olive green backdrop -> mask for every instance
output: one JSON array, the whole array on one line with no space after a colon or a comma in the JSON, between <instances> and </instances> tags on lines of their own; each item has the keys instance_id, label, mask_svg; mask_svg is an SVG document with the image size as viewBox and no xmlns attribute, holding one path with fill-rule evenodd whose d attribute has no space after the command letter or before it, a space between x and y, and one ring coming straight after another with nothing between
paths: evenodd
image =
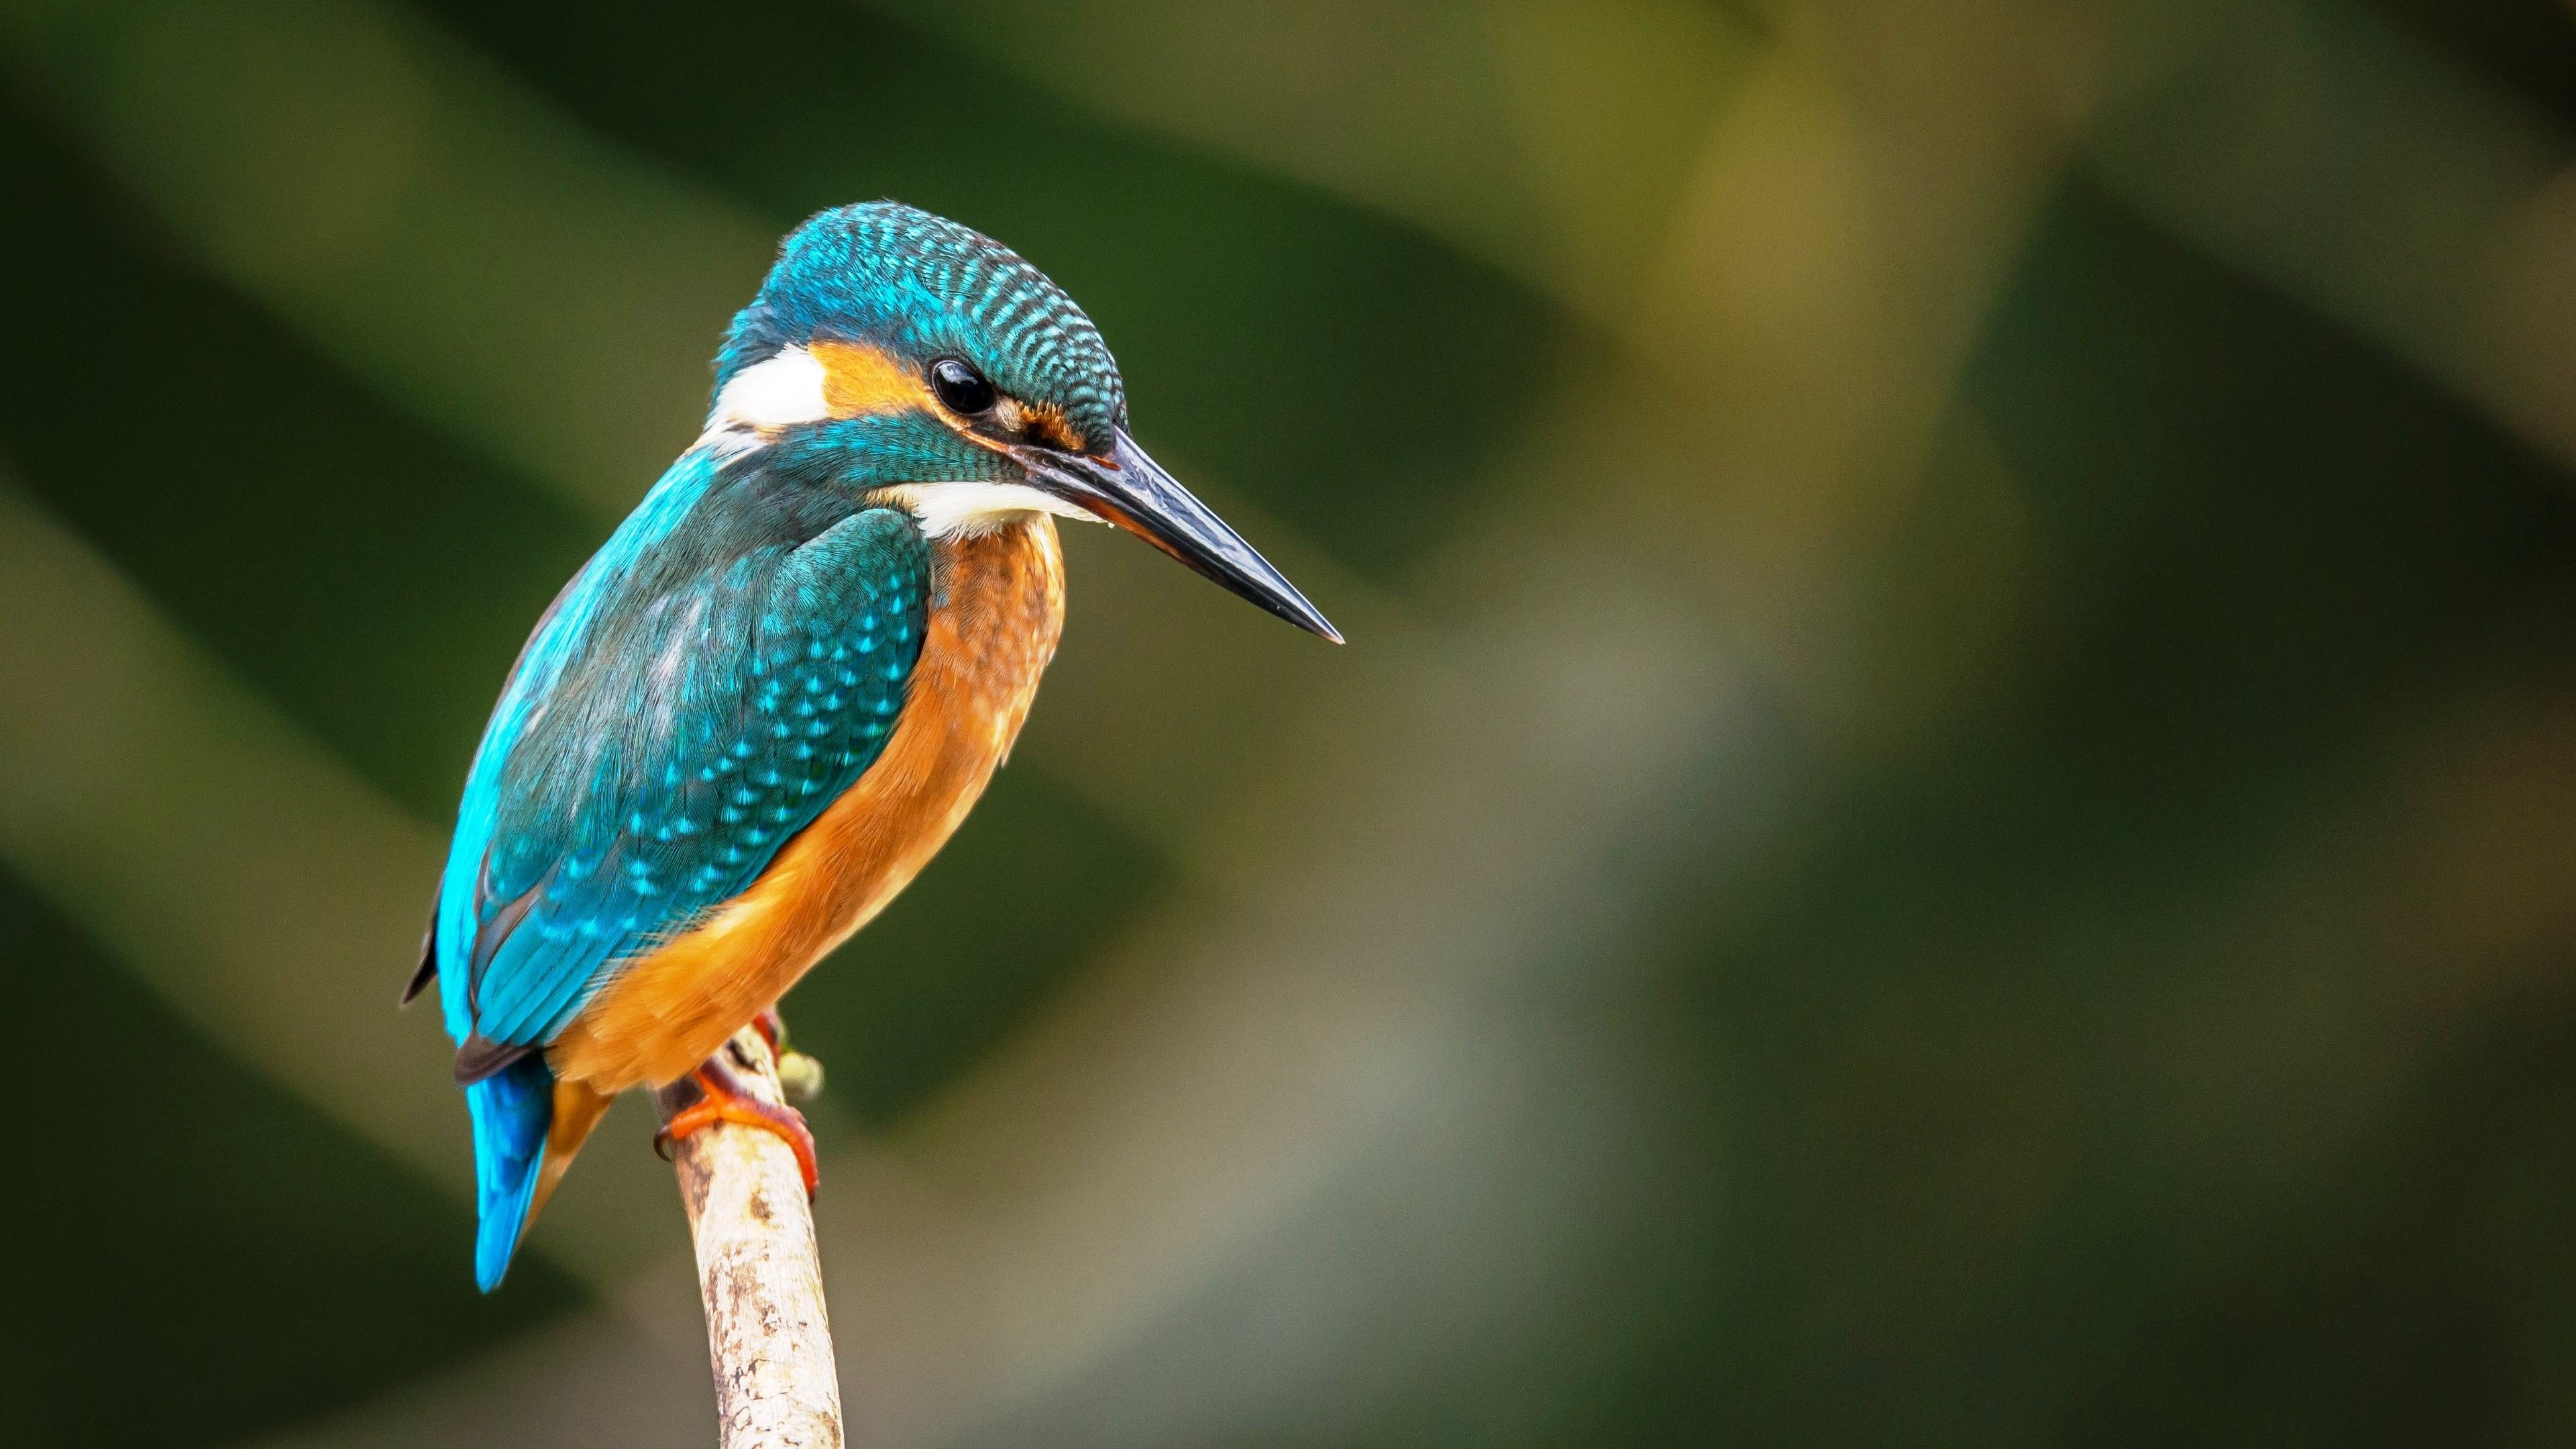
<instances>
[{"instance_id":1,"label":"olive green backdrop","mask_svg":"<svg viewBox=\"0 0 2576 1449\"><path fill-rule=\"evenodd\" d=\"M829 1067L823 1230L854 1442L881 1445L2560 1444L2576 1433L2576 86L2576 14L2550 0L1918 0L1464 5L273 0L251 5L12 2L0 23L0 1003L17 1045L0 1283L0 1439L31 1445L704 1443L709 1418L682 1222L638 1113L613 1118L504 1292L472 1292L464 1128L433 1019L392 1013L459 778L503 670L548 597L697 427L712 342L786 227L826 204L894 195L1003 237L1081 298L1122 359L1140 437L1295 575L1352 639L1327 651L1104 533L1073 537L1070 634L1019 755L936 866L786 1003L795 1038Z\"/></svg>"}]
</instances>

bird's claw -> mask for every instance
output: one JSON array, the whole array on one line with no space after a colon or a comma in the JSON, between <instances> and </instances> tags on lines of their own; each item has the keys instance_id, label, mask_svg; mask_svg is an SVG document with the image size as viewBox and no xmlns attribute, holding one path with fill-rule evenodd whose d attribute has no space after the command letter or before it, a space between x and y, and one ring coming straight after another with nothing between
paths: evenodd
<instances>
[{"instance_id":1,"label":"bird's claw","mask_svg":"<svg viewBox=\"0 0 2576 1449\"><path fill-rule=\"evenodd\" d=\"M767 1130L783 1140L794 1154L810 1201L820 1185L816 1143L802 1115L792 1108L756 1098L724 1062L722 1052L691 1074L701 1094L699 1100L674 1114L653 1137L656 1153L669 1161L671 1144L707 1127L726 1122Z\"/></svg>"}]
</instances>

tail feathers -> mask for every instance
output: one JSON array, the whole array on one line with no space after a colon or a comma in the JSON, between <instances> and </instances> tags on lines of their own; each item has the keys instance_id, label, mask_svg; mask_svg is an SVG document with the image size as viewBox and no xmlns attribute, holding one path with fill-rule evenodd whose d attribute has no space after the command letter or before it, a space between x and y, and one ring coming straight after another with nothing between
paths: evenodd
<instances>
[{"instance_id":1,"label":"tail feathers","mask_svg":"<svg viewBox=\"0 0 2576 1449\"><path fill-rule=\"evenodd\" d=\"M476 1277L481 1290L489 1292L502 1281L530 1215L538 1191L553 1112L554 1079L541 1056L531 1055L465 1088L472 1121L477 1174L479 1223L476 1250Z\"/></svg>"}]
</instances>

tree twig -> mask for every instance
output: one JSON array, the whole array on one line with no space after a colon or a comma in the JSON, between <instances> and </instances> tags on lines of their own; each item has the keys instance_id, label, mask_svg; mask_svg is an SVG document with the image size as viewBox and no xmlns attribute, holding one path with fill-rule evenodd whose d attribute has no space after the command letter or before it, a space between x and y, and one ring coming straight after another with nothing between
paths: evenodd
<instances>
[{"instance_id":1,"label":"tree twig","mask_svg":"<svg viewBox=\"0 0 2576 1449\"><path fill-rule=\"evenodd\" d=\"M793 1151L772 1132L721 1122L674 1143L672 1155L695 1246L713 1365L722 1449L839 1449L844 1442L838 1382L810 1207ZM752 1094L774 1105L784 1105L779 1064L758 1032L746 1028L725 1047ZM696 1088L686 1081L659 1092L656 1102L665 1121L696 1100ZM812 1068L811 1062L789 1053L790 1071Z\"/></svg>"}]
</instances>

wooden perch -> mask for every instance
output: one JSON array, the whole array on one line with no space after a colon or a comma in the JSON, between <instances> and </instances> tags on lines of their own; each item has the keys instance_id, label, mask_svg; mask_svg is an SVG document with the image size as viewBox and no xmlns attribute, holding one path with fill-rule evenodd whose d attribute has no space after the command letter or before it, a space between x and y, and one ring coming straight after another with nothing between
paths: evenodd
<instances>
[{"instance_id":1,"label":"wooden perch","mask_svg":"<svg viewBox=\"0 0 2576 1449\"><path fill-rule=\"evenodd\" d=\"M672 1148L681 1195L691 1227L709 1336L723 1449L841 1449L843 1434L838 1382L810 1205L793 1151L772 1132L720 1122L679 1140ZM819 1066L790 1051L780 1063L757 1031L746 1028L727 1044L738 1074L760 1100L783 1106L781 1070L804 1083L819 1082ZM684 1081L657 1094L664 1122L696 1100L695 1085Z\"/></svg>"}]
</instances>

